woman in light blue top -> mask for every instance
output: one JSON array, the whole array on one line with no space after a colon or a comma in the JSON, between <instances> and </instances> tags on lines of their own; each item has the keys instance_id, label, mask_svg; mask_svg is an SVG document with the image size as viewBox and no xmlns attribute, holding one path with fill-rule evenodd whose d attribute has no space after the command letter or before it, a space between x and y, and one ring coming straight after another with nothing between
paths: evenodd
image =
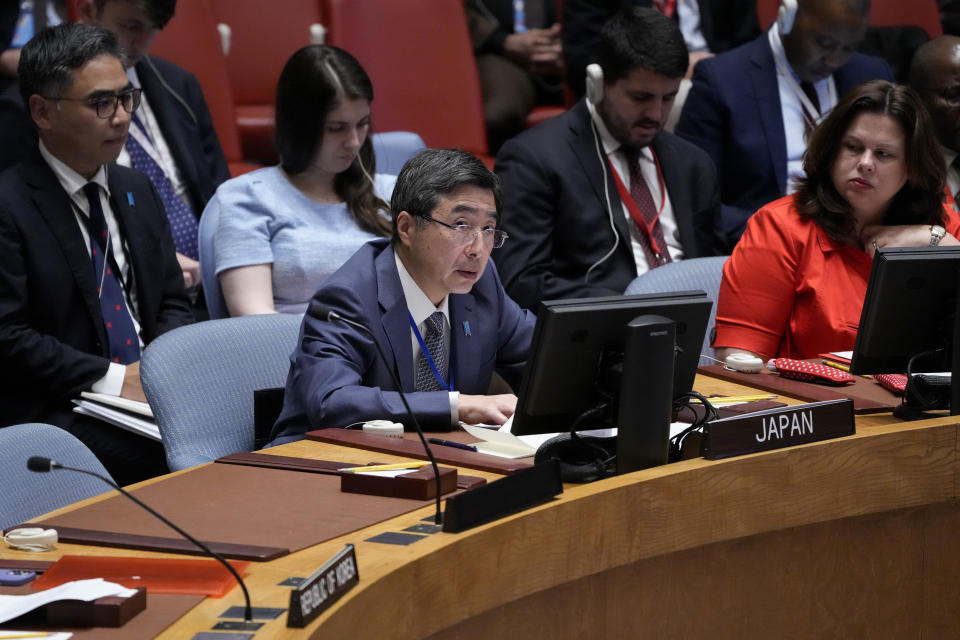
<instances>
[{"instance_id":1,"label":"woman in light blue top","mask_svg":"<svg viewBox=\"0 0 960 640\"><path fill-rule=\"evenodd\" d=\"M278 85L276 105L276 136L281 165L256 171L224 182L206 208L220 208L215 240L215 266L231 316L279 312L302 313L319 285L368 240L391 235L390 219L385 215L395 176L374 175L375 159L369 133L373 89L369 78L354 56L334 46L311 45L296 52L283 68Z\"/></svg>"}]
</instances>

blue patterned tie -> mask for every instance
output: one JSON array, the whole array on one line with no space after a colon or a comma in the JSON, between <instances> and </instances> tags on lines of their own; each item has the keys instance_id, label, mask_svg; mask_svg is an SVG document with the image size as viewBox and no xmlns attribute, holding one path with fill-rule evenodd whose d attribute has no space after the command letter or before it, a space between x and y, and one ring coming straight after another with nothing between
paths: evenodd
<instances>
[{"instance_id":1,"label":"blue patterned tie","mask_svg":"<svg viewBox=\"0 0 960 640\"><path fill-rule=\"evenodd\" d=\"M436 310L426 321L425 333L423 340L437 369L446 381L447 378L447 362L444 338L445 317L442 312ZM420 391L440 391L444 388L434 374L425 354L421 352L418 359L415 374L415 390Z\"/></svg>"},{"instance_id":2,"label":"blue patterned tie","mask_svg":"<svg viewBox=\"0 0 960 640\"><path fill-rule=\"evenodd\" d=\"M177 252L196 260L198 256L198 221L192 210L183 199L176 194L170 180L157 163L136 139L133 135L128 135L126 146L134 168L146 175L157 190L167 214L174 242ZM133 123L150 139L138 116L134 113L132 117Z\"/></svg>"},{"instance_id":3,"label":"blue patterned tie","mask_svg":"<svg viewBox=\"0 0 960 640\"><path fill-rule=\"evenodd\" d=\"M89 219L90 247L95 280L98 286L98 294L109 345L109 354L112 361L121 364L129 364L140 360L139 340L131 317L124 300L123 291L114 270L116 263L112 258L106 260L109 235L107 225L101 205L98 184L90 182L82 188L88 200L90 213Z\"/></svg>"}]
</instances>

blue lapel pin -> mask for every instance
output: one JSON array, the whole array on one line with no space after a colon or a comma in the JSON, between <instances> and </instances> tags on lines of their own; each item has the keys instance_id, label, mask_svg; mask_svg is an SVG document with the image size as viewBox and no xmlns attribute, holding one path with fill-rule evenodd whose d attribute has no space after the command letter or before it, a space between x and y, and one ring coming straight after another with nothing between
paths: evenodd
<instances>
[{"instance_id":1,"label":"blue lapel pin","mask_svg":"<svg viewBox=\"0 0 960 640\"><path fill-rule=\"evenodd\" d=\"M465 336L472 336L469 321L463 321L462 323L463 329Z\"/></svg>"},{"instance_id":2,"label":"blue lapel pin","mask_svg":"<svg viewBox=\"0 0 960 640\"><path fill-rule=\"evenodd\" d=\"M132 192L126 192L127 198L127 199L129 206L134 207L135 205L133 194Z\"/></svg>"}]
</instances>

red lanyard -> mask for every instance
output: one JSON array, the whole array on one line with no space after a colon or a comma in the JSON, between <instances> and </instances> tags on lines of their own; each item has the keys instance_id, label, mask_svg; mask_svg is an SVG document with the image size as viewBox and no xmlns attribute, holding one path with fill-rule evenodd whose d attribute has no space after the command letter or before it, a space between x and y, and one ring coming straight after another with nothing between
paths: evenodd
<instances>
[{"instance_id":1,"label":"red lanyard","mask_svg":"<svg viewBox=\"0 0 960 640\"><path fill-rule=\"evenodd\" d=\"M617 189L623 203L627 208L636 225L644 232L651 247L658 256L669 255L664 247L660 248L653 235L653 230L664 208L666 200L665 185L659 160L655 153L651 150L657 171L657 175L660 194L660 204L655 218L648 224L643 214L640 210L630 192L626 187L608 157L607 160L616 183ZM633 161L628 158L628 163Z\"/></svg>"},{"instance_id":2,"label":"red lanyard","mask_svg":"<svg viewBox=\"0 0 960 640\"><path fill-rule=\"evenodd\" d=\"M653 0L654 7L668 18L672 18L676 8L677 0Z\"/></svg>"}]
</instances>

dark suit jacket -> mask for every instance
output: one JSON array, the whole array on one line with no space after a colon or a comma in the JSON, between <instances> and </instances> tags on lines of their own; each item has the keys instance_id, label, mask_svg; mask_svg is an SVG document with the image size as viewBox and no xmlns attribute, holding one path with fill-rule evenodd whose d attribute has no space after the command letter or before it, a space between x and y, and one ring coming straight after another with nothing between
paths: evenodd
<instances>
[{"instance_id":1,"label":"dark suit jacket","mask_svg":"<svg viewBox=\"0 0 960 640\"><path fill-rule=\"evenodd\" d=\"M466 16L473 46L476 53L502 53L505 38L514 32L514 0L464 0ZM537 0L542 4L543 18L542 23L533 25L533 28L546 28L557 22L556 7L555 0Z\"/></svg>"},{"instance_id":2,"label":"dark suit jacket","mask_svg":"<svg viewBox=\"0 0 960 640\"><path fill-rule=\"evenodd\" d=\"M508 141L497 154L495 170L502 182L504 205L502 226L510 236L503 247L492 253L510 296L522 306L535 310L541 300L621 294L636 275L629 230L611 170L607 172L606 186L586 103L582 100L569 111ZM652 146L659 159L677 223L680 240L687 257L716 256L721 244L716 232L719 216L719 194L714 166L704 152L666 132L659 133ZM588 269L612 249L618 236L617 250L585 279ZM612 205L616 236L610 226L606 196Z\"/></svg>"},{"instance_id":3,"label":"dark suit jacket","mask_svg":"<svg viewBox=\"0 0 960 640\"><path fill-rule=\"evenodd\" d=\"M305 316L299 345L293 355L284 397L284 406L274 430L274 445L300 439L309 428L338 427L373 419L388 419L404 423L409 422L387 367L395 373L420 424L426 430L450 430L449 392L415 392L409 314L389 239L368 242L320 287L314 298L345 317L368 326L390 362L383 362L368 334L340 322L329 322L312 314L312 304ZM493 264L489 262L483 275L468 294L449 295L454 387L465 394L486 394L494 369L516 388L531 341L536 318L507 298Z\"/></svg>"},{"instance_id":4,"label":"dark suit jacket","mask_svg":"<svg viewBox=\"0 0 960 640\"><path fill-rule=\"evenodd\" d=\"M68 428L72 421L70 399L87 389L108 370L108 348L91 261L68 197L37 150L32 158L0 174L0 363L0 426L31 421L46 422ZM146 177L136 171L112 165L108 169L108 180L113 198L113 206L127 249L126 255L133 274L143 341L147 343L166 331L193 321L167 222L159 197ZM135 205L129 204L128 192Z\"/></svg>"},{"instance_id":5,"label":"dark suit jacket","mask_svg":"<svg viewBox=\"0 0 960 640\"><path fill-rule=\"evenodd\" d=\"M623 6L652 6L652 0L564 0L563 45L567 68L567 81L576 96L584 95L584 79L586 66L595 60L594 54L603 24ZM760 31L757 18L755 0L698 0L701 20L701 29L710 51L714 53L721 53L753 39Z\"/></svg>"},{"instance_id":6,"label":"dark suit jacket","mask_svg":"<svg viewBox=\"0 0 960 640\"><path fill-rule=\"evenodd\" d=\"M722 228L731 249L739 238L750 215L762 206L783 196L786 191L787 170L786 143L775 65L767 34L764 33L753 41L727 53L699 63L694 72L691 86L675 133L705 150L717 166L722 192ZM855 53L847 64L834 73L839 98L858 83L877 78L892 80L891 70L883 60Z\"/></svg>"},{"instance_id":7,"label":"dark suit jacket","mask_svg":"<svg viewBox=\"0 0 960 640\"><path fill-rule=\"evenodd\" d=\"M19 15L19 2L5 2L0 7L0 50L8 49L15 30L17 19Z\"/></svg>"},{"instance_id":8,"label":"dark suit jacket","mask_svg":"<svg viewBox=\"0 0 960 640\"><path fill-rule=\"evenodd\" d=\"M149 57L139 61L136 68L144 93L148 100L186 187L195 213L198 217L218 186L231 176L200 87L194 76L176 65L156 57ZM0 170L11 166L34 153L37 143L36 131L15 84L0 96Z\"/></svg>"},{"instance_id":9,"label":"dark suit jacket","mask_svg":"<svg viewBox=\"0 0 960 640\"><path fill-rule=\"evenodd\" d=\"M19 2L9 1L4 3L0 3L0 52L8 49L14 33L19 12ZM13 77L0 75L0 91L2 91L12 84L15 84Z\"/></svg>"}]
</instances>

